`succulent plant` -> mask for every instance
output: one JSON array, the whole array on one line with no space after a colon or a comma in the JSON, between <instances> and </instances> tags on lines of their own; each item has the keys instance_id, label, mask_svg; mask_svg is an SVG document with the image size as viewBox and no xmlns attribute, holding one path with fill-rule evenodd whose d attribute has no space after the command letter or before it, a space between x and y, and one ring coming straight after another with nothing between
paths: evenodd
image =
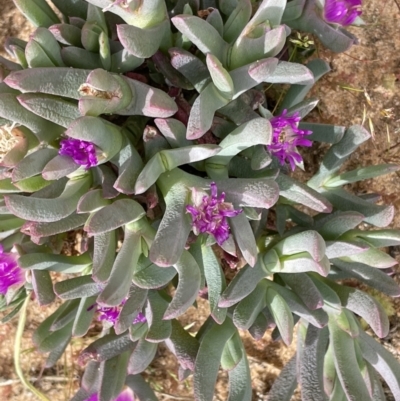
<instances>
[{"instance_id":1,"label":"succulent plant","mask_svg":"<svg viewBox=\"0 0 400 401\"><path fill-rule=\"evenodd\" d=\"M165 343L178 360L181 380L193 373L195 398L199 401L211 401L219 368L229 371L229 401L251 401L251 382L249 366L239 330L248 330L257 341L272 327L274 337L290 345L296 328L299 348L271 389L268 400L288 401L299 382L303 400L385 400L378 373L388 384L396 399L400 401L400 366L393 356L361 328L360 315L379 337L385 337L389 329L388 317L377 300L361 290L344 284L342 280L353 278L392 297L400 296L400 288L387 273L397 262L379 248L400 244L400 231L385 228L393 220L393 206L376 205L376 195L356 196L343 189L344 185L399 170L397 165L377 165L341 173L341 165L371 135L361 126L344 127L303 122L303 118L317 105L317 99L306 97L314 82L330 70L324 61L316 59L306 65L280 60L286 49L290 26L302 28L302 11L314 6L314 1L230 0L211 1L51 0L61 13L54 13L45 0L13 0L27 18L38 27L27 43L11 37L5 47L16 62L0 58L0 122L13 139L0 165L0 221L2 248L0 259L1 308L12 310L3 322L17 314L34 295L40 305L49 305L57 297L65 302L37 328L33 340L38 350L49 354L45 367L53 367L72 338L86 335L95 317L103 323L103 334L80 353L79 362L86 366L81 386L72 401L129 399L156 400L156 395L141 375L157 354L158 343ZM288 175L296 166L304 167L298 146L310 146L313 140L332 144L315 176L305 184ZM201 295L208 299L211 314L194 337L184 329L178 319ZM273 114L267 107L265 84L292 84ZM80 229L85 235L80 255L66 255L61 252L67 233ZM236 266L236 275L229 282L221 266L224 258ZM371 229L359 229L361 222ZM53 272L60 276L53 284Z\"/></svg>"}]
</instances>

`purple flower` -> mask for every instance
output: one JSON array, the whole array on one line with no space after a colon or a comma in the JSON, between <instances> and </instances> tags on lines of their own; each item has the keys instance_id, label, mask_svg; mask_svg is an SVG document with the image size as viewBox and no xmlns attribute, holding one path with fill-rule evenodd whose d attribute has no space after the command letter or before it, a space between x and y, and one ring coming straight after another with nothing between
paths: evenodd
<instances>
[{"instance_id":1,"label":"purple flower","mask_svg":"<svg viewBox=\"0 0 400 401\"><path fill-rule=\"evenodd\" d=\"M352 24L354 21L362 12L361 8L362 2L361 0L325 0L324 17L327 22L332 23L338 24L343 26Z\"/></svg>"},{"instance_id":2,"label":"purple flower","mask_svg":"<svg viewBox=\"0 0 400 401\"><path fill-rule=\"evenodd\" d=\"M126 300L123 300L120 305L112 307L100 307L97 303L89 307L88 310L90 310L96 307L96 310L99 314L97 318L100 321L106 321L114 325L118 318L121 311L123 305L125 304ZM143 323L147 321L146 317L140 312L139 313L131 324Z\"/></svg>"},{"instance_id":3,"label":"purple flower","mask_svg":"<svg viewBox=\"0 0 400 401\"><path fill-rule=\"evenodd\" d=\"M105 321L109 322L114 325L119 316L120 310L119 306L109 307L102 307L98 306L96 310L99 314L97 319L100 321Z\"/></svg>"},{"instance_id":4,"label":"purple flower","mask_svg":"<svg viewBox=\"0 0 400 401\"><path fill-rule=\"evenodd\" d=\"M127 387L119 394L117 398L112 401L135 401L135 399L133 391L128 387ZM84 401L99 401L99 398L97 393L96 393L94 394L93 394L87 399Z\"/></svg>"},{"instance_id":5,"label":"purple flower","mask_svg":"<svg viewBox=\"0 0 400 401\"><path fill-rule=\"evenodd\" d=\"M147 320L145 316L140 312L139 313L136 317L133 322L133 324L141 323L145 323Z\"/></svg>"},{"instance_id":6,"label":"purple flower","mask_svg":"<svg viewBox=\"0 0 400 401\"><path fill-rule=\"evenodd\" d=\"M73 159L75 163L85 166L87 170L88 169L98 164L96 153L96 148L93 143L76 139L64 139L60 141L61 147L58 154L69 156Z\"/></svg>"},{"instance_id":7,"label":"purple flower","mask_svg":"<svg viewBox=\"0 0 400 401\"><path fill-rule=\"evenodd\" d=\"M187 204L186 209L192 216L193 230L196 235L203 233L213 234L218 244L222 245L229 237L230 228L228 224L227 217L234 217L241 213L242 209L236 210L234 209L231 203L224 202L225 197L225 193L222 192L219 198L217 196L217 185L213 182L210 184L211 196L204 196L200 204L192 206Z\"/></svg>"},{"instance_id":8,"label":"purple flower","mask_svg":"<svg viewBox=\"0 0 400 401\"><path fill-rule=\"evenodd\" d=\"M273 155L277 157L281 165L285 165L285 161L289 162L292 170L296 168L296 163L302 163L302 158L297 150L296 146L304 146L308 147L312 145L312 142L303 136L310 135L313 132L306 130L302 130L298 128L298 124L301 119L298 112L297 112L290 116L287 116L287 110L284 110L281 115L273 117L270 121L273 129L273 136L272 143L266 147L271 153Z\"/></svg>"},{"instance_id":9,"label":"purple flower","mask_svg":"<svg viewBox=\"0 0 400 401\"><path fill-rule=\"evenodd\" d=\"M22 269L18 265L17 260L17 256L11 253L6 253L3 251L3 247L0 243L0 294L5 295L10 287L14 285L20 284L24 282L24 273Z\"/></svg>"}]
</instances>

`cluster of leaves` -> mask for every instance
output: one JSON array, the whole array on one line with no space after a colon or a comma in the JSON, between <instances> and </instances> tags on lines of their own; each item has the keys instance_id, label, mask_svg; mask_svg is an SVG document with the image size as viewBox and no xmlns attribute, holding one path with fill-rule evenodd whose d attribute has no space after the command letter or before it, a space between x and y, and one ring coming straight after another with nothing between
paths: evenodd
<instances>
[{"instance_id":1,"label":"cluster of leaves","mask_svg":"<svg viewBox=\"0 0 400 401\"><path fill-rule=\"evenodd\" d=\"M379 338L388 335L389 321L379 302L363 291L337 282L352 277L390 296L400 296L400 289L387 272L397 262L378 248L400 244L400 232L384 229L393 219L394 207L378 205L376 195L355 196L343 189L344 185L397 170L397 165L378 165L340 173L341 164L370 136L363 128L300 123L298 130L313 131L307 138L332 144L315 176L307 184L296 181L273 155L274 140L286 140L276 136L273 114L265 106L265 84L292 83L279 108L296 123L314 108L318 100L306 97L314 82L330 69L318 58L305 65L284 61L291 28L316 33L324 44L341 52L355 40L349 33L323 19L316 0L265 0L257 3L249 0L147 0L51 0L63 16L61 21L44 0L13 0L23 13L38 27L27 42L9 37L5 47L18 62L0 59L0 121L17 139L0 164L0 235L5 252L17 249L19 267L30 273L24 287L8 291L1 307L13 308L8 318L12 318L32 291L40 305L49 305L57 296L65 301L33 334L38 351L50 353L45 367L54 366L72 338L86 335L97 312L114 314L105 322L103 335L80 353L80 362L87 365L81 386L73 401L83 401L97 393L101 401L114 400L126 384L140 401L158 399L141 374L153 360L159 343L165 343L177 358L181 380L193 374L196 400L211 401L219 367L229 371L229 401L251 401L250 369L238 330L248 330L257 341L273 326L273 337L290 345L296 324L298 335L298 350L270 391L269 400L288 401L299 381L304 400L385 400L377 371L400 401L400 364L377 342L363 330L358 320L361 315ZM200 292L209 300L210 316L194 337L176 320L193 305ZM60 253L67 233L81 228L85 234L81 255L71 256ZM197 230L192 227L195 217L202 218L209 212L227 232L227 238L216 235L211 223ZM222 266L223 259L243 266L228 284ZM64 279L53 284L51 272L57 272ZM359 230L360 223L379 229ZM219 198L209 190L224 192Z\"/></svg>"}]
</instances>

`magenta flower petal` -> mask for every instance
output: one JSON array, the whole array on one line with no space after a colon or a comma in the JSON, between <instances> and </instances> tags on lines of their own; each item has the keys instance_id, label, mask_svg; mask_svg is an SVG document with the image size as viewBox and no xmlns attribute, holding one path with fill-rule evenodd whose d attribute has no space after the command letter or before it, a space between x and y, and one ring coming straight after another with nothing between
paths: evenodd
<instances>
[{"instance_id":1,"label":"magenta flower petal","mask_svg":"<svg viewBox=\"0 0 400 401\"><path fill-rule=\"evenodd\" d=\"M221 193L220 197L217 196L217 187L214 182L210 184L210 188L211 196L203 196L201 203L198 205L187 205L186 209L192 216L193 231L197 235L201 233L207 233L213 235L220 246L229 238L230 228L226 217L234 217L241 213L242 209L236 210L234 209L231 203L224 202L225 198L225 194Z\"/></svg>"},{"instance_id":2,"label":"magenta flower petal","mask_svg":"<svg viewBox=\"0 0 400 401\"><path fill-rule=\"evenodd\" d=\"M273 136L272 143L266 147L271 154L278 158L281 165L284 165L287 161L290 165L292 170L296 168L296 163L302 163L302 158L295 147L300 146L310 147L313 142L303 137L311 134L311 131L298 129L298 124L301 119L298 112L297 112L290 116L287 116L287 110L284 110L281 115L273 117L270 121L273 129Z\"/></svg>"},{"instance_id":3,"label":"magenta flower petal","mask_svg":"<svg viewBox=\"0 0 400 401\"><path fill-rule=\"evenodd\" d=\"M145 316L140 312L139 313L135 319L134 318L133 324L141 323L145 323L147 320Z\"/></svg>"},{"instance_id":4,"label":"magenta flower petal","mask_svg":"<svg viewBox=\"0 0 400 401\"><path fill-rule=\"evenodd\" d=\"M96 318L100 321L106 321L114 325L118 318L122 308L126 301L127 300L123 300L120 305L111 307L100 306L96 303L89 307L88 310L93 310L91 309L96 308L96 312L98 312L98 317ZM140 312L133 321L132 324L143 323L147 321L146 317Z\"/></svg>"},{"instance_id":5,"label":"magenta flower petal","mask_svg":"<svg viewBox=\"0 0 400 401\"><path fill-rule=\"evenodd\" d=\"M95 310L99 313L98 318L99 321L103 321L103 320L111 323L114 325L118 317L120 312L120 308L117 306L113 307L99 307Z\"/></svg>"},{"instance_id":6,"label":"magenta flower petal","mask_svg":"<svg viewBox=\"0 0 400 401\"><path fill-rule=\"evenodd\" d=\"M72 158L76 164L83 165L87 169L94 166L98 163L96 152L96 148L94 144L90 142L74 139L64 139L59 142L61 146L59 150L59 154L68 156Z\"/></svg>"},{"instance_id":7,"label":"magenta flower petal","mask_svg":"<svg viewBox=\"0 0 400 401\"><path fill-rule=\"evenodd\" d=\"M361 8L362 4L362 0L326 0L324 10L324 17L327 22L332 23L338 24L344 26L352 24L354 21L362 12Z\"/></svg>"},{"instance_id":8,"label":"magenta flower petal","mask_svg":"<svg viewBox=\"0 0 400 401\"><path fill-rule=\"evenodd\" d=\"M18 265L17 260L17 256L11 253L6 253L3 251L3 247L0 243L0 294L5 295L10 287L16 285L21 284L25 281L24 278L24 273L22 269Z\"/></svg>"}]
</instances>

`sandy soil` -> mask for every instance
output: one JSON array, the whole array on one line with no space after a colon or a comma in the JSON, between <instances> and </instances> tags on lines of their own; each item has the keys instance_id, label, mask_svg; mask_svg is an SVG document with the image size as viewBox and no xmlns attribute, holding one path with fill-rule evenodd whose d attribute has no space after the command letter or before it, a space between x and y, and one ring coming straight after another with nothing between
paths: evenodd
<instances>
[{"instance_id":1,"label":"sandy soil","mask_svg":"<svg viewBox=\"0 0 400 401\"><path fill-rule=\"evenodd\" d=\"M400 163L400 93L399 89L400 67L400 38L398 34L400 23L400 10L394 0L364 0L364 18L368 25L363 28L350 28L360 38L360 44L349 50L346 54L336 55L324 50L318 45L319 57L331 62L332 72L321 80L313 90L313 94L321 99L318 108L309 118L313 121L347 125L363 123L375 135L353 155L347 164L347 168L380 163ZM43 310L32 302L29 310L23 344L22 366L26 375L33 378L42 377L34 384L53 401L67 401L77 388L82 372L76 361L79 350L85 346L85 340L75 339L54 369L41 371L45 357L35 352L30 337L32 333L50 310ZM266 393L282 367L294 352L294 348L272 342L268 332L261 341L254 342L249 335L243 335L251 366L253 390L253 401L267 401ZM154 389L158 391L161 400L193 400L191 378L182 383L176 379L177 367L168 350L161 348L158 357L147 371L147 377ZM13 339L17 323L15 319L8 324L0 326L0 399L14 401L34 400L35 396L23 388L16 378L13 366ZM393 203L398 211L400 206L399 173L353 185L351 190L357 193L374 192L381 194L384 203ZM5 36L16 36L26 39L31 29L10 1L1 8L0 44ZM394 302L395 313L391 318L391 334L381 342L400 360L400 299ZM315 144L311 150L305 153L306 171L304 179L313 174L327 146ZM182 318L185 324L200 321L208 312L208 306L200 299L198 310L193 308ZM227 395L227 376L221 372L215 395L215 401L225 400ZM400 227L400 216L398 212L392 227ZM398 250L393 248L388 250L400 260ZM4 49L0 46L0 54L5 56ZM298 394L293 397L293 401L300 399ZM198 323L190 330L197 331ZM394 400L388 395L388 401Z\"/></svg>"}]
</instances>

